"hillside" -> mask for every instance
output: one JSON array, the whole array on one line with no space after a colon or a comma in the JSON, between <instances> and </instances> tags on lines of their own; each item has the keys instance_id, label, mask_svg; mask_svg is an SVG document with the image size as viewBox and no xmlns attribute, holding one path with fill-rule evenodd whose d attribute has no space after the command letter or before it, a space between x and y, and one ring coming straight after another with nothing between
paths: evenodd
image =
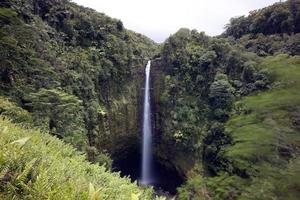
<instances>
[{"instance_id":1,"label":"hillside","mask_svg":"<svg viewBox=\"0 0 300 200\"><path fill-rule=\"evenodd\" d=\"M300 174L297 168L299 161L299 105L300 101L299 86L299 64L298 22L297 18L300 8L299 1L286 1L252 12L246 17L233 18L223 35L216 37L210 37L201 32L195 30L181 29L166 40L162 46L161 54L153 63L154 90L153 95L157 112L155 118L155 128L158 135L155 152L166 165L173 165L187 180L185 184L178 188L178 199L298 199L299 193L299 185L298 178ZM290 29L275 30L279 25L287 25ZM278 17L284 13L291 17ZM288 26L285 20L290 20Z\"/></svg>"},{"instance_id":2,"label":"hillside","mask_svg":"<svg viewBox=\"0 0 300 200\"><path fill-rule=\"evenodd\" d=\"M74 147L65 144L60 140L46 133L42 133L36 129L29 129L14 124L1 116L0 124L0 199L64 199L68 200L73 199L132 199L136 198L151 199L152 191L140 189L135 183L131 183L130 178L120 178L119 174L108 172L104 166L88 163L85 159L85 155L79 152ZM6 99L1 98L1 111L5 116L14 113L15 119L22 119L29 118L29 113L13 104Z\"/></svg>"},{"instance_id":3,"label":"hillside","mask_svg":"<svg viewBox=\"0 0 300 200\"><path fill-rule=\"evenodd\" d=\"M282 3L277 3L262 9L253 11L247 16L240 16L231 19L229 24L227 24L226 29L222 36L237 40L238 44L244 46L246 50L252 51L262 56L272 55L278 53L284 53L292 55L299 55L300 53L299 49L300 43L300 0L289 0Z\"/></svg>"},{"instance_id":4,"label":"hillside","mask_svg":"<svg viewBox=\"0 0 300 200\"><path fill-rule=\"evenodd\" d=\"M120 20L114 19L90 9L79 6L66 0L50 0L46 1L32 0L2 1L0 11L1 59L0 78L1 76L0 94L8 97L33 114L33 124L88 153L89 161L100 162L97 157L106 152L110 154L115 154L114 146L121 141L128 140L138 141L138 119L140 88L142 79L140 75L141 67L156 49L156 45L153 41L142 35L125 29ZM126 142L122 142L126 146Z\"/></svg>"},{"instance_id":5,"label":"hillside","mask_svg":"<svg viewBox=\"0 0 300 200\"><path fill-rule=\"evenodd\" d=\"M271 89L261 92L256 92L250 96L244 97L235 103L235 108L228 121L225 123L223 136L220 130L216 129L214 133L213 142L206 147L206 151L212 152L214 148L220 148L211 165L215 168L221 167L216 175L192 178L180 189L182 198L185 199L189 196L194 196L192 191L202 191L195 195L197 198L206 199L208 196L213 199L298 199L299 195L299 179L300 173L298 169L299 161L299 146L300 142L299 127L299 104L300 100L299 87L299 79L300 59L298 56L292 57L285 55L278 55L278 56L265 58L260 64L262 68L268 69L273 79ZM216 146L221 143L222 138L230 138L230 142L223 146Z\"/></svg>"}]
</instances>

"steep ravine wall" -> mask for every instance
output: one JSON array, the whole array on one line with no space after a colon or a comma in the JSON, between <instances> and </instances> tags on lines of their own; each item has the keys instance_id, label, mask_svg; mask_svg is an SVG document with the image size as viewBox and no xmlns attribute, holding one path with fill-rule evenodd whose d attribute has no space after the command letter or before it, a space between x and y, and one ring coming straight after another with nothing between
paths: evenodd
<instances>
[{"instance_id":1,"label":"steep ravine wall","mask_svg":"<svg viewBox=\"0 0 300 200\"><path fill-rule=\"evenodd\" d=\"M126 81L126 85L121 86L123 87L122 91L114 89L114 86L111 86L107 93L105 98L107 99L105 106L107 110L107 114L103 116L100 120L101 124L98 128L98 132L102 133L97 144L97 149L105 149L112 156L113 160L117 160L121 158L126 157L132 150L136 151L140 144L141 117L143 96L144 70L144 64L148 61L141 61L142 64L138 64L134 67L133 72L130 78Z\"/></svg>"},{"instance_id":2,"label":"steep ravine wall","mask_svg":"<svg viewBox=\"0 0 300 200\"><path fill-rule=\"evenodd\" d=\"M175 146L174 141L170 141L169 137L165 137L171 133L166 133L164 129L164 123L165 117L168 112L164 107L161 101L161 97L165 89L164 85L165 75L166 77L165 69L165 65L160 58L155 58L157 59L152 60L151 69L151 82L152 86L151 95L152 101L154 137L154 153L162 164L172 169L174 168L182 177L186 177L194 165L194 160L190 154L183 151L179 151Z\"/></svg>"}]
</instances>

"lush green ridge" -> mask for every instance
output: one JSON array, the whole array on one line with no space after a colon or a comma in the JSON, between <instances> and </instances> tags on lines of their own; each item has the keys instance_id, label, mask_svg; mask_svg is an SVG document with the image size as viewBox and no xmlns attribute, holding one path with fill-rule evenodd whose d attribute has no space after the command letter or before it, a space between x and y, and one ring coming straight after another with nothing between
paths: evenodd
<instances>
[{"instance_id":1,"label":"lush green ridge","mask_svg":"<svg viewBox=\"0 0 300 200\"><path fill-rule=\"evenodd\" d=\"M262 56L271 55L278 53L285 53L293 55L299 55L300 51L299 47L300 41L300 23L299 25L300 17L300 0L289 0L284 2L276 3L263 9L252 11L247 17L243 16L232 18L227 26L223 36L228 37L231 39L235 39L240 45L244 46L246 50L252 51Z\"/></svg>"},{"instance_id":2,"label":"lush green ridge","mask_svg":"<svg viewBox=\"0 0 300 200\"><path fill-rule=\"evenodd\" d=\"M243 98L243 100L236 103L240 108L239 112L247 113L234 116L227 122L226 127L236 142L227 153L231 157L239 158L239 155L250 160L256 160L260 157L268 160L268 156L272 157L273 153L277 154L276 149L283 152L283 156L294 156L289 154L293 154L298 149L300 136L297 128L297 122L293 113L297 113L300 100L300 84L299 80L300 74L300 58L296 56L291 58L287 55L278 55L280 56L266 58L262 64L262 66L270 71L275 79L273 84L275 85L273 89ZM277 142L278 144L274 146Z\"/></svg>"},{"instance_id":3,"label":"lush green ridge","mask_svg":"<svg viewBox=\"0 0 300 200\"><path fill-rule=\"evenodd\" d=\"M220 146L230 142L229 138L222 137L223 133L222 129L224 121L228 120L235 99L248 94L252 92L266 88L269 82L266 72L258 67L259 57L253 53L247 52L237 45L231 45L228 40L208 37L204 33L200 33L194 30L181 29L169 38L163 45L160 62L156 68L160 68L161 74L163 74L161 84L155 88L156 93L155 98L160 109L158 111L157 123L160 130L162 132L158 152L163 157L171 155L179 156L180 163L175 163L179 169L182 168L186 171L194 166L186 166L184 159L186 154L193 155L196 160L201 161L203 158L206 166L211 173L215 173L222 168L217 157ZM219 142L214 139L220 137ZM168 158L171 160L177 160L173 158Z\"/></svg>"},{"instance_id":4,"label":"lush green ridge","mask_svg":"<svg viewBox=\"0 0 300 200\"><path fill-rule=\"evenodd\" d=\"M251 11L248 17L243 16L232 18L226 28L225 35L228 36L232 36L236 38L239 38L249 33L254 34L260 34L260 33L265 35L280 34L287 33L285 34L299 33L300 31L299 23L300 17L300 10L299 12L300 0L287 0L289 1L273 3L274 4L258 10Z\"/></svg>"}]
</instances>

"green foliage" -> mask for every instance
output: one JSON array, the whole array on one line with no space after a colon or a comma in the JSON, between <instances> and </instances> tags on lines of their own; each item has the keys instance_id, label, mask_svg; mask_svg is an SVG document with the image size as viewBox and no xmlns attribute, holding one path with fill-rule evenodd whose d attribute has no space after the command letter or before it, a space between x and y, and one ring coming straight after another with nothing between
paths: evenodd
<instances>
[{"instance_id":1,"label":"green foliage","mask_svg":"<svg viewBox=\"0 0 300 200\"><path fill-rule=\"evenodd\" d=\"M256 53L260 56L264 56L277 54L284 53L292 55L299 55L299 33L293 34L292 35L284 34L264 35L260 33L260 34L255 35L249 34L244 35L239 39L236 41L242 45L248 50Z\"/></svg>"},{"instance_id":2,"label":"green foliage","mask_svg":"<svg viewBox=\"0 0 300 200\"><path fill-rule=\"evenodd\" d=\"M107 172L103 166L88 163L82 154L78 152L72 147L53 137L46 133L42 133L34 129L29 130L13 124L9 121L2 118L0 120L0 190L1 196L5 199L101 199L132 199L132 194L139 194L140 198L145 199L151 199L152 194L150 189L145 190L139 189L135 183L131 183L128 178L120 178L119 174Z\"/></svg>"},{"instance_id":3,"label":"green foliage","mask_svg":"<svg viewBox=\"0 0 300 200\"><path fill-rule=\"evenodd\" d=\"M216 74L214 82L211 85L209 89L209 97L211 106L214 108L214 114L216 118L222 121L225 121L227 117L227 114L231 109L234 99L234 94L235 90L229 82L227 76L224 74L219 73L217 74Z\"/></svg>"},{"instance_id":4,"label":"green foliage","mask_svg":"<svg viewBox=\"0 0 300 200\"><path fill-rule=\"evenodd\" d=\"M297 33L300 31L299 26L300 0L289 0L282 3L275 3L275 4L257 11L252 11L248 17L241 16L243 17L232 18L226 28L225 35L228 36L232 36L236 38L239 38L244 35L250 33L256 34L261 33L267 35L279 33L286 33L290 34L293 33Z\"/></svg>"},{"instance_id":5,"label":"green foliage","mask_svg":"<svg viewBox=\"0 0 300 200\"><path fill-rule=\"evenodd\" d=\"M232 175L231 176L225 173L224 174L222 173L217 176L208 178L206 180L206 184L209 191L209 195L214 199L218 200L227 199L237 199L241 192L240 193L240 188L248 187L247 186L247 182L238 176Z\"/></svg>"},{"instance_id":6,"label":"green foliage","mask_svg":"<svg viewBox=\"0 0 300 200\"><path fill-rule=\"evenodd\" d=\"M250 12L250 15L246 17L244 16L232 18L229 23L226 27L226 32L222 35L228 37L233 37L236 41L247 49L256 53L260 56L275 55L273 54L286 53L292 55L299 55L299 38L300 4L300 0L289 0L284 2L275 4L262 9Z\"/></svg>"},{"instance_id":7,"label":"green foliage","mask_svg":"<svg viewBox=\"0 0 300 200\"><path fill-rule=\"evenodd\" d=\"M216 175L219 171L226 170L228 167L228 163L226 159L224 159L224 149L227 145L231 143L231 139L228 135L224 133L224 124L219 122L214 122L210 127L204 140L204 144L205 144L203 151L203 159L205 162L206 167L209 171L211 174Z\"/></svg>"},{"instance_id":8,"label":"green foliage","mask_svg":"<svg viewBox=\"0 0 300 200\"><path fill-rule=\"evenodd\" d=\"M88 160L90 160L94 162L92 163L97 163L104 166L108 169L111 169L112 167L112 161L108 154L99 152L99 151L96 147L92 146L87 146L86 149Z\"/></svg>"},{"instance_id":9,"label":"green foliage","mask_svg":"<svg viewBox=\"0 0 300 200\"><path fill-rule=\"evenodd\" d=\"M4 24L16 23L18 22L17 17L17 13L11 9L7 8L2 8L1 6L0 11L0 27L6 25Z\"/></svg>"},{"instance_id":10,"label":"green foliage","mask_svg":"<svg viewBox=\"0 0 300 200\"><path fill-rule=\"evenodd\" d=\"M202 200L207 198L207 192L204 183L203 184L204 180L203 177L202 177L198 175L190 179L183 185L178 188L178 194L179 192L178 199L181 200L187 200L191 199L198 200Z\"/></svg>"},{"instance_id":11,"label":"green foliage","mask_svg":"<svg viewBox=\"0 0 300 200\"><path fill-rule=\"evenodd\" d=\"M213 177L189 176L187 181L178 191L179 199L237 199L242 193L238 187L246 186L247 181L242 179L248 175L242 169L250 169L249 164L240 169L235 168L227 156L225 149L233 143L232 135L225 131L224 124L229 119L234 107L235 100L263 89L270 87L270 76L265 67L259 65L260 60L256 54L244 50L240 45L223 38L211 38L194 30L181 29L165 42L162 47L161 57L164 75L163 86L159 100L159 114L161 119L162 137L161 143L174 151L178 158L174 159L180 167L184 167L177 159L186 159L185 155L189 154L196 163L201 162L205 171L205 175ZM247 148L239 147L238 152L247 151ZM186 168L191 169L192 165ZM181 158L180 153L184 154Z\"/></svg>"},{"instance_id":12,"label":"green foliage","mask_svg":"<svg viewBox=\"0 0 300 200\"><path fill-rule=\"evenodd\" d=\"M255 59L257 58L255 54L244 52L239 46L231 45L228 40L224 39L211 38L194 30L181 29L173 35L164 43L161 53L165 76L164 81L164 90L161 95L162 108L159 112L163 120L161 127L163 127L164 137L167 141L173 140L177 147L182 147L186 150L199 152L202 147L202 141L205 137L212 120L215 120L223 122L227 120L236 96L246 95L256 90L265 88L269 82L266 77L258 68ZM259 80L261 84L255 83Z\"/></svg>"},{"instance_id":13,"label":"green foliage","mask_svg":"<svg viewBox=\"0 0 300 200\"><path fill-rule=\"evenodd\" d=\"M164 89L161 96L161 112L165 144L173 140L176 145L171 147L180 151L192 152L195 160L201 158L208 177L194 176L189 177L186 183L178 190L180 199L297 199L299 188L297 179L299 172L289 168L290 164L298 162L299 148L299 105L300 99L299 76L299 57L284 54L260 59L252 53L246 52L236 43L241 42L251 42L251 39L245 37L233 42L225 39L213 39L193 31L183 29L169 38L163 46L162 58L165 69ZM293 55L295 50L287 51L284 41L293 40L297 35L279 37L275 42L271 40L276 36L257 35L270 42L270 46L276 48L263 55L282 51ZM265 44L261 40L258 44ZM294 46L297 50L297 41ZM189 127L191 131L183 127ZM235 102L236 98L241 100ZM265 46L266 51L269 46Z\"/></svg>"},{"instance_id":14,"label":"green foliage","mask_svg":"<svg viewBox=\"0 0 300 200\"><path fill-rule=\"evenodd\" d=\"M160 53L154 42L144 36L125 29L121 21L79 6L67 0L10 0L4 0L0 5L0 113L4 118L0 118L0 199L149 199L153 196L151 190L142 190L126 178L122 180L118 174L106 172L113 163L109 156L137 142L139 85L142 81L139 66L143 65L145 59L160 55L162 83L158 101L159 109L154 117L159 119L157 125L161 128L160 143L171 154L165 156L185 169L191 169L190 163L203 162L204 174L198 172L189 176L187 182L178 189L178 199L297 199L299 195L299 149L300 111L299 56L290 57L299 54L300 0L288 0L251 13L248 17L233 18L222 37L209 37L194 30L181 29L162 44ZM85 151L89 160L96 164L90 164L71 147L48 135L47 131ZM11 122L28 127L38 126L43 132L21 128ZM277 56L261 58L268 55ZM277 55L283 53L290 55Z\"/></svg>"},{"instance_id":15,"label":"green foliage","mask_svg":"<svg viewBox=\"0 0 300 200\"><path fill-rule=\"evenodd\" d=\"M236 174L244 178L248 183L249 187L244 186L237 189L239 191L241 199L296 199L299 194L299 187L297 179L299 175L299 171L288 168L295 163L299 162L298 158L300 141L299 130L293 123L297 123L297 117L299 113L300 91L299 77L300 61L298 56L292 57L285 55L277 55L279 56L266 58L261 65L269 70L273 79L272 89L249 96L236 103L239 108L236 114L232 116L225 126L225 132L232 137L232 145L226 146L224 156L229 162L227 169L230 173Z\"/></svg>"},{"instance_id":16,"label":"green foliage","mask_svg":"<svg viewBox=\"0 0 300 200\"><path fill-rule=\"evenodd\" d=\"M127 33L129 35L129 39L134 45L132 50L133 52L133 60L144 60L151 59L152 56L158 53L157 50L158 50L157 46L153 41L141 34L128 30Z\"/></svg>"},{"instance_id":17,"label":"green foliage","mask_svg":"<svg viewBox=\"0 0 300 200\"><path fill-rule=\"evenodd\" d=\"M47 1L38 0L10 1L1 2L0 17L0 94L4 96L9 97L21 107L29 111L33 117L34 124L69 143L81 149L97 148L97 152L88 157L94 162L106 152L111 153L118 134L131 135L137 135L138 125L124 120L122 128L117 126L126 115L136 121L137 116L132 114L138 109L135 101L138 91L132 89L138 84L135 80L139 71L136 66L143 66L145 58L149 58L155 53L156 45L153 41L144 36L125 29L121 21L114 19L90 9L79 6L67 0ZM111 110L111 103L122 98L127 99L113 112ZM125 125L129 128L122 130ZM107 166L110 166L108 158ZM129 104L125 102L133 102ZM119 115L115 115L118 111Z\"/></svg>"},{"instance_id":18,"label":"green foliage","mask_svg":"<svg viewBox=\"0 0 300 200\"><path fill-rule=\"evenodd\" d=\"M23 124L28 126L32 125L33 122L32 117L29 112L19 107L15 104L8 100L7 98L0 96L0 115L1 115L10 119L15 123L23 123Z\"/></svg>"},{"instance_id":19,"label":"green foliage","mask_svg":"<svg viewBox=\"0 0 300 200\"><path fill-rule=\"evenodd\" d=\"M43 119L48 121L43 122L47 125L49 124L49 131L60 138L64 138L68 142L75 145L79 148L83 145L85 134L83 128L83 121L81 117L82 107L81 108L82 101L75 96L67 94L62 91L55 89L40 89L37 93L33 93L29 94L26 98L27 103L25 105L36 114L35 119L38 123Z\"/></svg>"}]
</instances>

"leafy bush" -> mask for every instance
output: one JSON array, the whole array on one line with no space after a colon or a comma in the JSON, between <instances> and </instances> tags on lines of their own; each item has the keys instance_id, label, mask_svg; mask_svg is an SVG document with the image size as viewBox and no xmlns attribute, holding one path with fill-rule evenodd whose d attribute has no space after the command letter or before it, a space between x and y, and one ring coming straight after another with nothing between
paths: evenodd
<instances>
[{"instance_id":1,"label":"leafy bush","mask_svg":"<svg viewBox=\"0 0 300 200\"><path fill-rule=\"evenodd\" d=\"M23 125L30 126L34 125L32 124L33 122L31 114L27 111L19 107L15 104L10 101L6 98L2 96L0 96L0 115L2 115L2 116L10 119L15 123L23 123Z\"/></svg>"}]
</instances>

